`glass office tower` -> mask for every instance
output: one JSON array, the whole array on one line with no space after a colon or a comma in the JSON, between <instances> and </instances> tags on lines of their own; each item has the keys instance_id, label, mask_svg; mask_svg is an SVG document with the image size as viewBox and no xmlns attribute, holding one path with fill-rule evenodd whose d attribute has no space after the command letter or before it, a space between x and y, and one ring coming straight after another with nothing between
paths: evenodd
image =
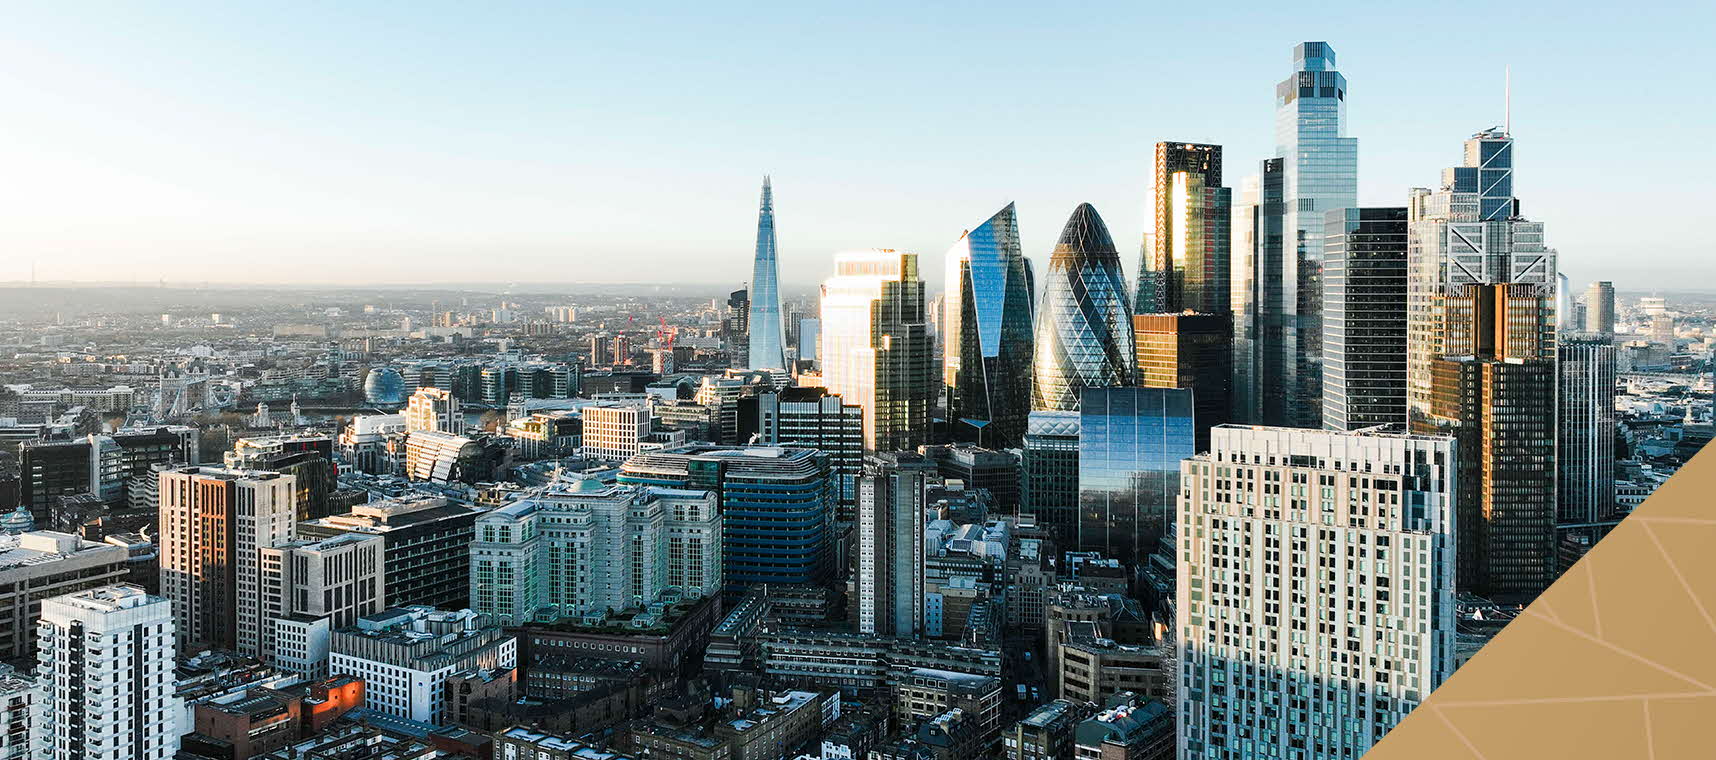
<instances>
[{"instance_id":1,"label":"glass office tower","mask_svg":"<svg viewBox=\"0 0 1716 760\"><path fill-rule=\"evenodd\" d=\"M753 276L751 280L748 325L749 341L747 366L752 369L785 369L784 350L784 335L778 283L777 249L770 177L765 177L762 186Z\"/></svg>"},{"instance_id":2,"label":"glass office tower","mask_svg":"<svg viewBox=\"0 0 1716 760\"><path fill-rule=\"evenodd\" d=\"M1324 383L1324 427L1334 430L1356 430L1384 424L1406 424L1407 288L1407 209L1403 207L1370 207L1333 210L1327 214L1325 246Z\"/></svg>"},{"instance_id":3,"label":"glass office tower","mask_svg":"<svg viewBox=\"0 0 1716 760\"><path fill-rule=\"evenodd\" d=\"M1185 389L1151 388L1087 388L1082 392L1078 457L1079 516L1077 549L1098 552L1126 563L1140 560L1152 550L1173 520L1175 499L1179 491L1180 462L1196 454L1192 391Z\"/></svg>"},{"instance_id":4,"label":"glass office tower","mask_svg":"<svg viewBox=\"0 0 1716 760\"><path fill-rule=\"evenodd\" d=\"M1135 314L1193 311L1205 314L1224 314L1232 309L1229 297L1232 211L1232 191L1222 186L1221 146L1178 142L1158 142L1155 147L1153 233L1146 237L1134 305Z\"/></svg>"},{"instance_id":5,"label":"glass office tower","mask_svg":"<svg viewBox=\"0 0 1716 760\"><path fill-rule=\"evenodd\" d=\"M1023 436L1030 407L1030 365L1033 353L1032 294L1020 245L1014 205L1010 204L961 237L947 253L947 293L942 307L943 379L948 392L948 411L954 438L992 448L1016 447Z\"/></svg>"},{"instance_id":6,"label":"glass office tower","mask_svg":"<svg viewBox=\"0 0 1716 760\"><path fill-rule=\"evenodd\" d=\"M1134 385L1136 373L1131 310L1117 251L1105 224L1090 203L1081 204L1069 219L1051 255L1042 306L1037 324L1033 368L1032 409L1044 411L1070 411L1079 409L1080 394L1084 389Z\"/></svg>"},{"instance_id":7,"label":"glass office tower","mask_svg":"<svg viewBox=\"0 0 1716 760\"><path fill-rule=\"evenodd\" d=\"M1276 387L1265 387L1262 424L1321 427L1322 401L1322 283L1324 223L1326 211L1357 206L1357 139L1346 136L1347 81L1335 68L1335 51L1325 42L1311 41L1295 46L1295 72L1276 86L1275 139L1280 165L1278 201L1270 198L1266 183L1261 215L1264 229L1257 244L1266 252L1259 257L1259 277L1265 278L1259 376ZM1266 162L1263 172L1267 183L1271 168Z\"/></svg>"},{"instance_id":8,"label":"glass office tower","mask_svg":"<svg viewBox=\"0 0 1716 760\"><path fill-rule=\"evenodd\" d=\"M823 386L864 409L864 448L877 451L912 450L926 441L930 405L935 392L935 375L923 282L919 276L917 254L882 249L839 253L835 260L836 272L822 286L819 345Z\"/></svg>"}]
</instances>

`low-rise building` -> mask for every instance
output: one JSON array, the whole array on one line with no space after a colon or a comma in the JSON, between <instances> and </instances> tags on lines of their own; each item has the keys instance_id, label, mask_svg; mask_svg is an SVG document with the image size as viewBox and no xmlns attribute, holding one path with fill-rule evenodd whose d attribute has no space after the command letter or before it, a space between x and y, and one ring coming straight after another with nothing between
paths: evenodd
<instances>
[{"instance_id":1,"label":"low-rise building","mask_svg":"<svg viewBox=\"0 0 1716 760\"><path fill-rule=\"evenodd\" d=\"M1173 760L1175 753L1176 726L1173 709L1163 702L1140 697L1128 692L1122 692L1110 698L1096 714L1080 723L1077 728L1075 755L1080 760Z\"/></svg>"},{"instance_id":2,"label":"low-rise building","mask_svg":"<svg viewBox=\"0 0 1716 760\"><path fill-rule=\"evenodd\" d=\"M87 541L73 535L47 531L38 531L15 535L0 535L0 660L27 662L36 651L36 625L44 599L125 581L130 568L128 551L123 547Z\"/></svg>"},{"instance_id":3,"label":"low-rise building","mask_svg":"<svg viewBox=\"0 0 1716 760\"><path fill-rule=\"evenodd\" d=\"M441 724L447 721L446 679L457 673L475 669L509 669L517 667L517 640L472 611L443 611L421 606L391 609L358 619L357 625L332 633L329 672L360 677L367 685L366 705L372 710L413 720Z\"/></svg>"},{"instance_id":4,"label":"low-rise building","mask_svg":"<svg viewBox=\"0 0 1716 760\"><path fill-rule=\"evenodd\" d=\"M1064 699L1057 699L1036 708L1026 717L1018 721L1004 734L1002 743L1003 757L1007 760L1073 760L1075 752L1075 732L1080 722L1090 714L1089 705Z\"/></svg>"}]
</instances>

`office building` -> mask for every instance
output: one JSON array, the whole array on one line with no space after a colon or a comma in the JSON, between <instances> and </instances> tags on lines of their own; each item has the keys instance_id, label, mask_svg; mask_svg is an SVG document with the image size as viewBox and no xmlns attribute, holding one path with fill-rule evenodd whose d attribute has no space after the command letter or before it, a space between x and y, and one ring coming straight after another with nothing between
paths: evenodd
<instances>
[{"instance_id":1,"label":"office building","mask_svg":"<svg viewBox=\"0 0 1716 760\"><path fill-rule=\"evenodd\" d=\"M752 369L781 369L786 367L784 353L784 334L779 291L777 249L771 181L766 176L762 185L753 273L749 291L748 316L748 361L746 366Z\"/></svg>"},{"instance_id":2,"label":"office building","mask_svg":"<svg viewBox=\"0 0 1716 760\"><path fill-rule=\"evenodd\" d=\"M617 479L621 483L715 492L723 520L722 574L729 597L734 597L754 583L822 583L833 575L835 490L828 455L815 450L774 447L724 447L705 444L694 444L665 450L645 452L625 462Z\"/></svg>"},{"instance_id":3,"label":"office building","mask_svg":"<svg viewBox=\"0 0 1716 760\"><path fill-rule=\"evenodd\" d=\"M1196 454L1192 390L1135 388L1086 388L1080 412L1078 459L1078 527L1076 550L1095 551L1125 563L1142 561L1173 521L1174 500L1179 491L1179 461Z\"/></svg>"},{"instance_id":4,"label":"office building","mask_svg":"<svg viewBox=\"0 0 1716 760\"><path fill-rule=\"evenodd\" d=\"M1564 526L1611 524L1621 518L1616 502L1615 401L1618 357L1612 341L1600 335L1563 335L1558 344L1558 397L1556 466L1558 470L1557 523Z\"/></svg>"},{"instance_id":5,"label":"office building","mask_svg":"<svg viewBox=\"0 0 1716 760\"><path fill-rule=\"evenodd\" d=\"M1172 760L1186 755L1176 755L1174 709L1162 702L1125 692L1112 696L1094 715L1079 723L1075 730L1074 757L1080 760Z\"/></svg>"},{"instance_id":6,"label":"office building","mask_svg":"<svg viewBox=\"0 0 1716 760\"><path fill-rule=\"evenodd\" d=\"M608 485L592 478L555 482L525 498L481 515L476 522L476 539L471 545L471 597L474 610L506 625L574 618L600 622L612 611L636 608L658 601L669 589L695 600L721 592L722 522L714 492L628 485Z\"/></svg>"},{"instance_id":7,"label":"office building","mask_svg":"<svg viewBox=\"0 0 1716 760\"><path fill-rule=\"evenodd\" d=\"M460 401L451 391L434 387L421 387L416 390L408 400L403 414L407 432L434 431L458 435L465 433L466 422L460 407Z\"/></svg>"},{"instance_id":8,"label":"office building","mask_svg":"<svg viewBox=\"0 0 1716 760\"><path fill-rule=\"evenodd\" d=\"M619 462L636 455L642 450L651 430L651 413L648 405L617 402L601 402L582 407L582 441L581 452L583 456L604 461Z\"/></svg>"},{"instance_id":9,"label":"office building","mask_svg":"<svg viewBox=\"0 0 1716 760\"><path fill-rule=\"evenodd\" d=\"M1325 221L1323 345L1323 425L1331 430L1354 430L1380 425L1406 423L1408 240L1407 208L1401 207L1367 207L1330 210Z\"/></svg>"},{"instance_id":10,"label":"office building","mask_svg":"<svg viewBox=\"0 0 1716 760\"><path fill-rule=\"evenodd\" d=\"M407 434L405 441L404 474L412 480L444 484L459 482L474 482L479 476L484 446L472 438L438 431L420 431Z\"/></svg>"},{"instance_id":11,"label":"office building","mask_svg":"<svg viewBox=\"0 0 1716 760\"><path fill-rule=\"evenodd\" d=\"M860 634L916 638L924 632L924 580L926 487L936 471L934 462L917 454L900 452L867 455L859 487L853 579L857 609L856 629Z\"/></svg>"},{"instance_id":12,"label":"office building","mask_svg":"<svg viewBox=\"0 0 1716 760\"><path fill-rule=\"evenodd\" d=\"M445 611L419 606L390 609L358 619L356 625L332 633L328 671L362 679L365 683L365 707L377 712L436 725L448 723L448 679L456 673L473 670L507 670L517 667L517 640L471 610Z\"/></svg>"},{"instance_id":13,"label":"office building","mask_svg":"<svg viewBox=\"0 0 1716 760\"><path fill-rule=\"evenodd\" d=\"M297 517L301 521L330 515L332 493L338 489L337 470L334 461L335 438L326 434L300 433L286 435L242 438L235 442L232 450L224 455L225 467L236 470L266 470L292 476L294 480Z\"/></svg>"},{"instance_id":14,"label":"office building","mask_svg":"<svg viewBox=\"0 0 1716 760\"><path fill-rule=\"evenodd\" d=\"M175 692L174 616L168 599L151 596L134 586L114 585L94 588L43 601L39 627L38 669L42 691L39 709L34 716L39 738L37 757L52 758L166 760L175 756L180 740L180 704Z\"/></svg>"},{"instance_id":15,"label":"office building","mask_svg":"<svg viewBox=\"0 0 1716 760\"><path fill-rule=\"evenodd\" d=\"M1413 189L1408 206L1408 259L1411 264L1408 288L1408 423L1421 428L1432 404L1434 364L1446 356L1474 355L1473 321L1450 311L1453 304L1466 299L1466 286L1511 284L1532 288L1547 304L1546 340L1553 341L1555 296L1558 283L1556 251L1546 247L1542 223L1529 221L1518 215L1519 201L1512 196L1514 139L1502 129L1492 128L1475 134L1465 142L1463 165L1444 170L1440 190Z\"/></svg>"},{"instance_id":16,"label":"office building","mask_svg":"<svg viewBox=\"0 0 1716 760\"><path fill-rule=\"evenodd\" d=\"M1179 733L1178 758L1274 757L1303 760L1361 756L1447 677L1453 668L1456 445L1448 438L1386 433L1224 426L1212 432L1212 450L1183 462L1177 543L1180 554L1176 597Z\"/></svg>"},{"instance_id":17,"label":"office building","mask_svg":"<svg viewBox=\"0 0 1716 760\"><path fill-rule=\"evenodd\" d=\"M1153 192L1153 232L1146 237L1134 303L1135 314L1182 312L1225 315L1231 311L1230 283L1232 216L1232 192L1222 185L1222 146L1176 142L1157 142L1154 151Z\"/></svg>"},{"instance_id":18,"label":"office building","mask_svg":"<svg viewBox=\"0 0 1716 760\"><path fill-rule=\"evenodd\" d=\"M1090 714L1088 706L1063 699L1057 699L1039 706L1024 718L1016 722L1009 731L1003 734L1002 748L1004 760L1074 760L1075 731L1080 722Z\"/></svg>"},{"instance_id":19,"label":"office building","mask_svg":"<svg viewBox=\"0 0 1716 760\"><path fill-rule=\"evenodd\" d=\"M864 409L865 449L886 451L911 449L924 441L935 384L931 337L926 315L924 285L919 276L917 254L879 249L836 254L834 275L822 284L820 340L822 383L829 391Z\"/></svg>"},{"instance_id":20,"label":"office building","mask_svg":"<svg viewBox=\"0 0 1716 760\"><path fill-rule=\"evenodd\" d=\"M449 609L468 607L470 546L478 510L437 497L421 496L374 501L354 506L346 513L300 523L297 531L305 538L328 538L349 534L381 536L383 543L383 583L387 603L393 606L421 605Z\"/></svg>"},{"instance_id":21,"label":"office building","mask_svg":"<svg viewBox=\"0 0 1716 760\"><path fill-rule=\"evenodd\" d=\"M807 361L813 364L819 360L819 352L818 343L820 336L820 321L816 318L800 318L798 323L797 359L802 363Z\"/></svg>"},{"instance_id":22,"label":"office building","mask_svg":"<svg viewBox=\"0 0 1716 760\"><path fill-rule=\"evenodd\" d=\"M983 501L993 513L1015 514L1020 506L1021 472L1020 458L1017 450L1000 451L964 443L919 447L919 452L933 460L942 477L949 481L958 481L966 490L984 493Z\"/></svg>"},{"instance_id":23,"label":"office building","mask_svg":"<svg viewBox=\"0 0 1716 760\"><path fill-rule=\"evenodd\" d=\"M1229 421L1232 403L1230 388L1233 366L1231 320L1225 315L1185 313L1139 314L1133 317L1139 385L1148 388L1183 389L1192 391L1197 451L1207 450L1209 428Z\"/></svg>"},{"instance_id":24,"label":"office building","mask_svg":"<svg viewBox=\"0 0 1716 760\"><path fill-rule=\"evenodd\" d=\"M60 497L88 493L104 504L117 504L123 501L126 472L121 448L112 436L92 434L71 440L25 442L19 449L21 479L19 489L21 503L29 507L39 522L47 523L50 509Z\"/></svg>"},{"instance_id":25,"label":"office building","mask_svg":"<svg viewBox=\"0 0 1716 760\"><path fill-rule=\"evenodd\" d=\"M193 652L206 648L235 650L250 657L261 657L264 621L272 617L264 606L261 584L260 550L293 537L296 518L294 478L279 473L190 466L160 472L160 566L162 595L171 602L179 650Z\"/></svg>"},{"instance_id":26,"label":"office building","mask_svg":"<svg viewBox=\"0 0 1716 760\"><path fill-rule=\"evenodd\" d=\"M34 656L36 641L36 625L42 600L124 581L128 573L129 553L124 547L84 540L74 535L44 531L0 536L0 661L23 662Z\"/></svg>"},{"instance_id":27,"label":"office building","mask_svg":"<svg viewBox=\"0 0 1716 760\"><path fill-rule=\"evenodd\" d=\"M1033 365L1032 407L1033 411L1076 411L1083 389L1136 385L1136 360L1128 290L1122 276L1119 257L1105 223L1090 204L1081 204L1068 220L1051 255L1042 304L1037 318Z\"/></svg>"},{"instance_id":28,"label":"office building","mask_svg":"<svg viewBox=\"0 0 1716 760\"><path fill-rule=\"evenodd\" d=\"M1260 383L1259 424L1320 428L1322 408L1322 273L1324 265L1324 223L1329 210L1357 207L1357 139L1346 135L1347 81L1336 68L1335 52L1327 42L1311 41L1294 46L1295 71L1275 86L1275 158L1265 161L1261 171L1261 194L1256 225L1254 264L1260 298L1255 315L1256 382Z\"/></svg>"},{"instance_id":29,"label":"office building","mask_svg":"<svg viewBox=\"0 0 1716 760\"><path fill-rule=\"evenodd\" d=\"M1030 414L1021 455L1021 512L1031 514L1051 533L1057 546L1076 546L1079 526L1079 450L1081 415L1076 411L1035 411Z\"/></svg>"},{"instance_id":30,"label":"office building","mask_svg":"<svg viewBox=\"0 0 1716 760\"><path fill-rule=\"evenodd\" d=\"M920 721L932 719L950 710L960 710L975 720L968 728L979 735L977 746L987 746L999 732L1002 680L994 676L930 668L912 668L902 672L893 686L894 717L897 725L908 726Z\"/></svg>"},{"instance_id":31,"label":"office building","mask_svg":"<svg viewBox=\"0 0 1716 760\"><path fill-rule=\"evenodd\" d=\"M1584 331L1600 335L1613 336L1615 332L1616 314L1615 290L1612 282L1606 281L1591 282L1585 293L1585 310Z\"/></svg>"},{"instance_id":32,"label":"office building","mask_svg":"<svg viewBox=\"0 0 1716 760\"><path fill-rule=\"evenodd\" d=\"M398 414L355 415L341 432L338 442L343 460L359 472L371 474L395 474L403 471L407 436L403 416Z\"/></svg>"},{"instance_id":33,"label":"office building","mask_svg":"<svg viewBox=\"0 0 1716 760\"><path fill-rule=\"evenodd\" d=\"M853 521L857 495L856 481L863 464L863 409L820 387L791 387L762 393L749 399L740 399L741 416L751 419L741 427L755 427L755 443L767 446L779 446L819 450L828 455L836 486L837 522L848 525Z\"/></svg>"},{"instance_id":34,"label":"office building","mask_svg":"<svg viewBox=\"0 0 1716 760\"><path fill-rule=\"evenodd\" d=\"M261 592L268 615L263 624L262 659L272 665L314 678L326 678L331 631L357 624L357 618L386 610L383 560L385 547L381 537L354 533L319 539L299 539L283 541L260 550Z\"/></svg>"},{"instance_id":35,"label":"office building","mask_svg":"<svg viewBox=\"0 0 1716 760\"><path fill-rule=\"evenodd\" d=\"M1540 286L1531 284L1469 285L1437 299L1446 314L1446 334L1452 353L1433 363L1431 404L1428 413L1413 421L1415 431L1452 435L1458 440L1460 484L1458 526L1460 589L1500 602L1529 602L1557 577L1555 529L1557 513L1557 409L1553 301Z\"/></svg>"},{"instance_id":36,"label":"office building","mask_svg":"<svg viewBox=\"0 0 1716 760\"><path fill-rule=\"evenodd\" d=\"M946 290L937 337L944 343L942 380L947 390L947 407L953 437L993 448L1017 446L1023 435L1030 406L1030 367L1033 357L1033 286L1020 245L1014 204L1010 204L965 234L947 253Z\"/></svg>"}]
</instances>

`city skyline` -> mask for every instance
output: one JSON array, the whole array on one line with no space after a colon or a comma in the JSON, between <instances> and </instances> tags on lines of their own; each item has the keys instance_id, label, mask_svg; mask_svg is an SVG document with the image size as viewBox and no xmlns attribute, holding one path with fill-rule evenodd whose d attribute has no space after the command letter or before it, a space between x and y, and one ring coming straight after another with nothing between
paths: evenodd
<instances>
[{"instance_id":1,"label":"city skyline","mask_svg":"<svg viewBox=\"0 0 1716 760\"><path fill-rule=\"evenodd\" d=\"M1103 49L1132 24L1185 24L1120 8L1047 26L1044 45L1068 54L1040 72L967 42L933 54L912 49L949 14L932 11L915 24L852 19L852 32L815 36L832 47L816 55L791 33L818 20L789 10L715 41L691 37L697 14L649 22L654 41L619 61L639 64L613 82L588 77L643 21L613 10L527 13L520 9L470 26L453 56L477 62L456 73L428 52L457 13L396 29L363 12L331 20L307 11L257 23L219 13L178 21L156 19L125 39L25 11L5 56L26 56L38 75L4 106L12 138L0 151L24 181L9 191L0 281L38 281L445 282L450 264L481 259L499 281L530 275L571 282L633 282L657 275L662 264L688 282L729 285L755 248L745 211L757 175L769 171L782 183L781 276L784 290L803 289L823 277L833 251L878 245L932 255L968 220L1017 199L1023 251L1043 270L1062 209L1086 199L1107 211L1130 278L1147 218L1150 146L1163 139L1224 145L1234 188L1273 147L1259 120L1286 50L1296 39L1327 39L1341 51L1341 69L1362 85L1348 129L1361 143L1360 206L1394 206L1451 160L1438 135L1472 133L1504 121L1503 67L1513 65L1513 131L1530 144L1529 214L1554 228L1574 283L1613 278L1624 288L1670 287L1697 270L1697 238L1671 224L1626 233L1598 222L1631 186L1659 186L1669 219L1692 219L1690 179L1706 156L1674 154L1675 135L1692 126L1667 118L1623 159L1581 150L1628 129L1654 98L1692 76L1674 44L1652 46L1653 77L1615 92L1611 107L1594 112L1550 72L1578 67L1593 46L1633 45L1632 19L1597 19L1576 9L1545 20L1544 42L1512 40L1504 52L1473 36L1444 44L1405 38L1387 15L1355 14L1350 31L1228 18L1229 34L1214 48ZM1200 77L1161 92L1177 104L1170 119L1126 82L1180 58L1199 60ZM945 96L1000 73L1017 94L1005 103L953 108ZM1073 130L1035 107L1051 94L1109 117ZM816 64L801 72L766 69L779 52L750 49L764 34ZM1443 92L1414 87L1415 61L1431 56L1459 87ZM903 55L853 71L835 59L862 51L859 34ZM694 89L717 90L766 71L780 80L773 87L723 99ZM355 35L392 33L396 44L370 55L346 52ZM784 119L742 114L771 93L786 105ZM857 129L853 116L879 105L901 117ZM578 52L539 49L555 31L586 43ZM326 49L291 35L310 27L338 30ZM991 40L1034 43L1010 18ZM1064 78L1077 74L1093 85L1069 94ZM1648 250L1643 267L1608 264ZM498 40L519 34L519 51L498 51ZM940 267L929 266L930 287L940 289Z\"/></svg>"}]
</instances>

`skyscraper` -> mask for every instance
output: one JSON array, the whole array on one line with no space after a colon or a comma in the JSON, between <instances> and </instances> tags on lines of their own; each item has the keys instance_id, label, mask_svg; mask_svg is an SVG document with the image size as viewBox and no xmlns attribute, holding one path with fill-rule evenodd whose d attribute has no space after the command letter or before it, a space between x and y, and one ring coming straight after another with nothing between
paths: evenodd
<instances>
[{"instance_id":1,"label":"skyscraper","mask_svg":"<svg viewBox=\"0 0 1716 760\"><path fill-rule=\"evenodd\" d=\"M1079 448L1081 413L1076 411L1035 411L1030 413L1021 455L1021 512L1034 514L1040 523L1049 529L1058 545L1069 547L1076 545L1079 521Z\"/></svg>"},{"instance_id":2,"label":"skyscraper","mask_svg":"<svg viewBox=\"0 0 1716 760\"><path fill-rule=\"evenodd\" d=\"M1126 563L1141 561L1155 546L1173 520L1174 502L1179 493L1180 461L1194 455L1193 391L1184 389L1134 388L1091 388L1084 390L1080 411L1078 458L1078 551L1097 551Z\"/></svg>"},{"instance_id":3,"label":"skyscraper","mask_svg":"<svg viewBox=\"0 0 1716 760\"><path fill-rule=\"evenodd\" d=\"M1517 284L1466 284L1441 300L1446 313L1449 353L1432 364L1432 402L1426 415L1411 422L1416 431L1449 434L1458 440L1458 561L1460 590L1506 602L1529 602L1553 581L1557 573L1556 538L1556 381L1553 302L1537 285Z\"/></svg>"},{"instance_id":4,"label":"skyscraper","mask_svg":"<svg viewBox=\"0 0 1716 760\"><path fill-rule=\"evenodd\" d=\"M1530 222L1517 214L1518 202L1512 195L1513 139L1504 130L1492 128L1477 133L1465 141L1463 165L1444 170L1441 190L1414 189L1408 201L1408 259L1411 264L1408 287L1408 416L1423 417L1431 405L1433 364L1443 356L1472 354L1471 319L1452 319L1447 306L1465 285L1514 283L1531 286L1549 305L1551 320L1545 329L1554 332L1553 305L1558 281L1555 251L1546 247L1542 222Z\"/></svg>"},{"instance_id":5,"label":"skyscraper","mask_svg":"<svg viewBox=\"0 0 1716 760\"><path fill-rule=\"evenodd\" d=\"M868 455L860 481L854 576L857 608L857 632L864 635L915 638L924 632L924 579L926 487L929 479L938 473L934 462L916 453L899 452Z\"/></svg>"},{"instance_id":6,"label":"skyscraper","mask_svg":"<svg viewBox=\"0 0 1716 760\"><path fill-rule=\"evenodd\" d=\"M1183 389L1191 391L1195 409L1196 451L1208 450L1209 429L1229 420L1231 402L1229 393L1232 371L1231 324L1225 315L1186 313L1138 314L1133 317L1139 385L1146 388Z\"/></svg>"},{"instance_id":7,"label":"skyscraper","mask_svg":"<svg viewBox=\"0 0 1716 760\"><path fill-rule=\"evenodd\" d=\"M1612 282L1606 281L1591 282L1586 291L1585 298L1586 309L1584 331L1600 335L1614 336L1615 331L1616 304L1614 288Z\"/></svg>"},{"instance_id":8,"label":"skyscraper","mask_svg":"<svg viewBox=\"0 0 1716 760\"><path fill-rule=\"evenodd\" d=\"M1179 758L1218 759L1264 757L1298 760L1359 757L1412 710L1453 671L1455 443L1442 437L1225 426L1213 430L1211 451L1184 462L1177 523L1179 560L1175 610L1180 690Z\"/></svg>"},{"instance_id":9,"label":"skyscraper","mask_svg":"<svg viewBox=\"0 0 1716 760\"><path fill-rule=\"evenodd\" d=\"M770 178L765 176L762 187L753 275L749 290L748 345L748 367L752 369L785 369L784 336L778 281L777 245Z\"/></svg>"},{"instance_id":10,"label":"skyscraper","mask_svg":"<svg viewBox=\"0 0 1716 760\"><path fill-rule=\"evenodd\" d=\"M1557 524L1565 529L1602 531L1622 517L1616 509L1615 458L1615 389L1617 370L1617 352L1612 340L1602 335L1587 334L1564 334L1558 342L1557 435L1556 466L1559 472L1557 491Z\"/></svg>"},{"instance_id":11,"label":"skyscraper","mask_svg":"<svg viewBox=\"0 0 1716 760\"><path fill-rule=\"evenodd\" d=\"M1230 420L1252 424L1262 418L1262 384L1265 380L1259 376L1262 323L1260 317L1264 294L1261 288L1266 281L1262 274L1259 256L1264 252L1258 241L1261 232L1263 175L1253 175L1243 180L1240 196L1233 213L1231 280L1230 294L1232 319L1232 380L1230 384ZM1265 169L1273 162L1277 167L1274 176L1279 178L1278 159L1265 162Z\"/></svg>"},{"instance_id":12,"label":"skyscraper","mask_svg":"<svg viewBox=\"0 0 1716 760\"><path fill-rule=\"evenodd\" d=\"M846 526L854 521L857 493L856 480L862 470L864 446L863 429L863 409L820 387L790 387L739 400L741 415L753 417L757 444L819 450L828 455L836 485L837 508L836 521Z\"/></svg>"},{"instance_id":13,"label":"skyscraper","mask_svg":"<svg viewBox=\"0 0 1716 760\"><path fill-rule=\"evenodd\" d=\"M946 293L941 333L946 345L942 379L948 390L949 416L954 437L997 448L1017 445L1023 435L1030 406L1030 364L1033 352L1032 297L1020 246L1014 204L1010 204L964 235L947 253Z\"/></svg>"},{"instance_id":14,"label":"skyscraper","mask_svg":"<svg viewBox=\"0 0 1716 760\"><path fill-rule=\"evenodd\" d=\"M1091 204L1081 204L1069 218L1052 253L1036 330L1033 366L1032 409L1042 411L1077 411L1083 389L1135 385L1136 361L1130 303L1118 255L1107 227Z\"/></svg>"},{"instance_id":15,"label":"skyscraper","mask_svg":"<svg viewBox=\"0 0 1716 760\"><path fill-rule=\"evenodd\" d=\"M1294 47L1295 72L1276 86L1275 142L1278 158L1264 162L1256 262L1262 297L1257 317L1260 321L1257 376L1263 384L1262 424L1320 427L1322 411L1322 276L1325 214L1330 210L1357 206L1357 139L1346 136L1347 81L1335 68L1335 52L1326 42L1310 41Z\"/></svg>"},{"instance_id":16,"label":"skyscraper","mask_svg":"<svg viewBox=\"0 0 1716 760\"><path fill-rule=\"evenodd\" d=\"M864 408L865 448L880 451L911 450L924 441L935 383L931 340L926 319L924 283L919 277L917 254L884 249L839 253L835 260L836 273L823 283L820 322L823 385L846 401Z\"/></svg>"},{"instance_id":17,"label":"skyscraper","mask_svg":"<svg viewBox=\"0 0 1716 760\"><path fill-rule=\"evenodd\" d=\"M189 651L200 648L224 648L252 657L261 656L263 626L269 617L263 596L260 550L295 536L296 511L294 478L280 473L204 467L181 467L159 473L160 533L160 570L162 595L171 601L180 649Z\"/></svg>"},{"instance_id":18,"label":"skyscraper","mask_svg":"<svg viewBox=\"0 0 1716 760\"><path fill-rule=\"evenodd\" d=\"M1406 424L1407 280L1407 209L1402 207L1331 209L1325 222L1323 420L1326 429L1353 430L1384 424Z\"/></svg>"},{"instance_id":19,"label":"skyscraper","mask_svg":"<svg viewBox=\"0 0 1716 760\"><path fill-rule=\"evenodd\" d=\"M1232 215L1232 191L1222 185L1221 146L1174 142L1159 142L1155 145L1153 234L1148 237L1139 273L1134 309L1139 314L1191 311L1206 314L1226 314L1231 311L1230 286Z\"/></svg>"},{"instance_id":20,"label":"skyscraper","mask_svg":"<svg viewBox=\"0 0 1716 760\"><path fill-rule=\"evenodd\" d=\"M43 674L41 707L34 717L39 726L38 758L125 758L131 760L166 760L177 753L181 731L179 724L180 700L175 694L174 614L167 599L147 595L140 587L115 584L48 599L42 603L37 672Z\"/></svg>"}]
</instances>

